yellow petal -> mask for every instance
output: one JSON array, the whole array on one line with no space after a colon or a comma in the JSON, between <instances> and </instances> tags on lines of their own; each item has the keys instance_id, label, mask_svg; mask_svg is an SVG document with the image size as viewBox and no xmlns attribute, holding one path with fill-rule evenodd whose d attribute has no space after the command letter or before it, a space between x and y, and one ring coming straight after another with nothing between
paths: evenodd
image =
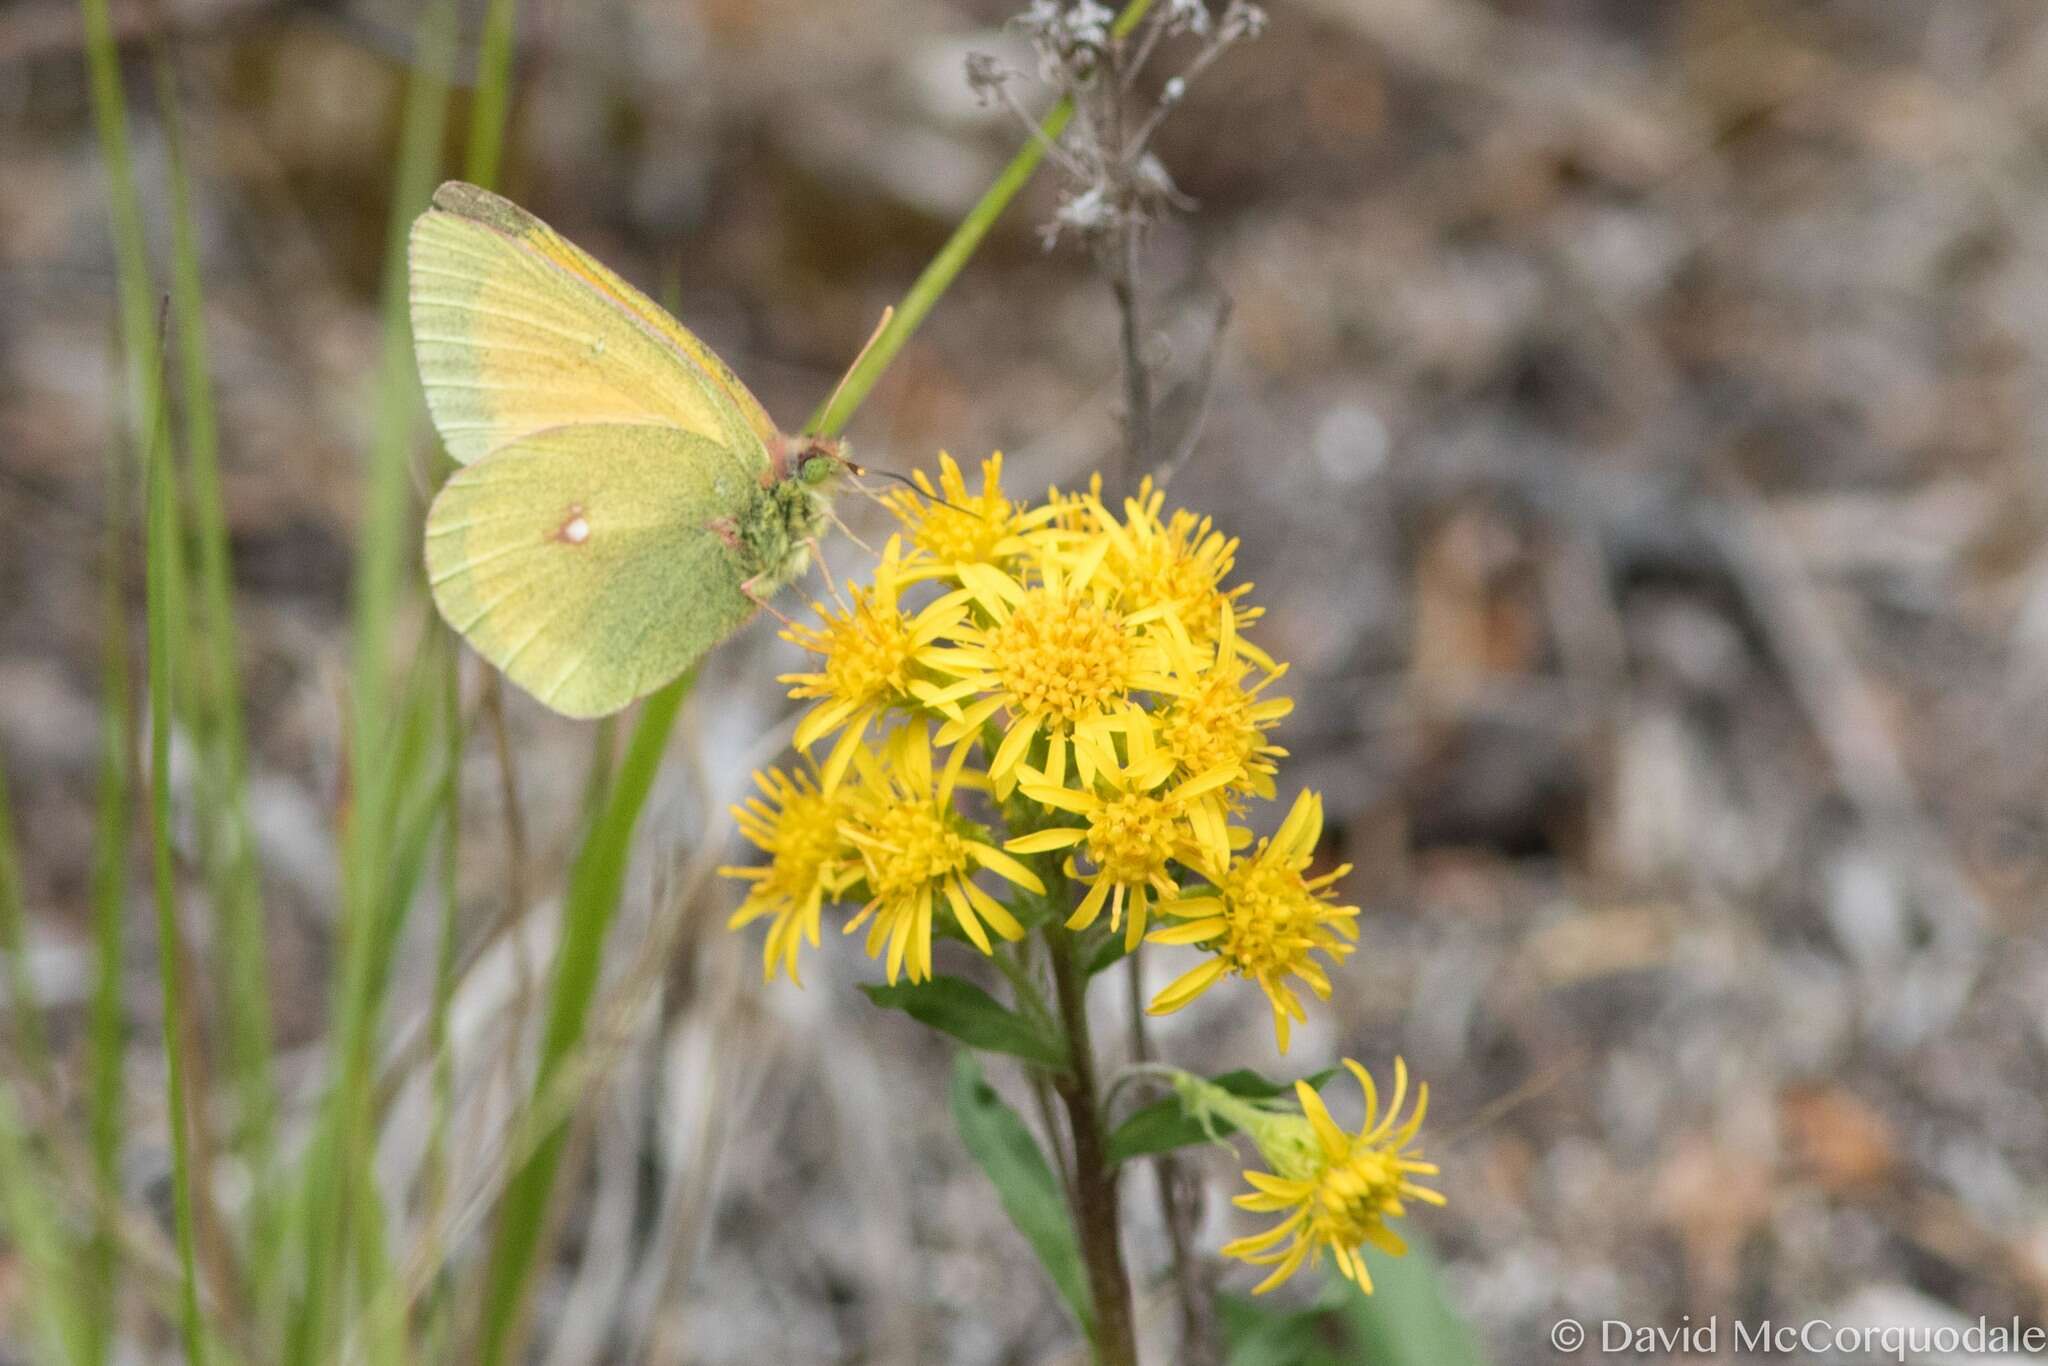
<instances>
[{"instance_id":1,"label":"yellow petal","mask_svg":"<svg viewBox=\"0 0 2048 1366\"><path fill-rule=\"evenodd\" d=\"M1091 887L1075 911L1066 922L1066 927L1071 930L1082 929L1093 923L1100 913L1112 885L1107 879L1099 878Z\"/></svg>"},{"instance_id":2,"label":"yellow petal","mask_svg":"<svg viewBox=\"0 0 2048 1366\"><path fill-rule=\"evenodd\" d=\"M1002 848L1010 852L1020 854L1037 854L1070 847L1086 839L1085 830L1067 827L1057 827L1006 840ZM1032 788L1028 784L1023 789L1028 797L1032 795Z\"/></svg>"},{"instance_id":3,"label":"yellow petal","mask_svg":"<svg viewBox=\"0 0 2048 1366\"><path fill-rule=\"evenodd\" d=\"M1185 1007L1222 976L1227 969L1227 964L1221 958L1212 958L1184 974L1156 995L1147 1008L1149 1014L1168 1014Z\"/></svg>"},{"instance_id":4,"label":"yellow petal","mask_svg":"<svg viewBox=\"0 0 2048 1366\"><path fill-rule=\"evenodd\" d=\"M1043 895L1045 890L1043 883L1026 865L990 845L975 841L967 841L966 850L977 864L1032 892Z\"/></svg>"}]
</instances>

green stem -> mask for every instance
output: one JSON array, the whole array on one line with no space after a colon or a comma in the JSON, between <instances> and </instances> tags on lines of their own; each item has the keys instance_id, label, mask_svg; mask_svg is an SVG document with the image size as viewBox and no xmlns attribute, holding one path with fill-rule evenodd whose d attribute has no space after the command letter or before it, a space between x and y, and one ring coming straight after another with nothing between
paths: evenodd
<instances>
[{"instance_id":1,"label":"green stem","mask_svg":"<svg viewBox=\"0 0 2048 1366\"><path fill-rule=\"evenodd\" d=\"M477 82L472 102L465 174L474 183L489 189L497 186L510 107L511 64L519 9L517 0L491 0L479 41Z\"/></svg>"},{"instance_id":2,"label":"green stem","mask_svg":"<svg viewBox=\"0 0 2048 1366\"><path fill-rule=\"evenodd\" d=\"M91 889L97 968L89 1018L89 1132L95 1182L94 1228L87 1261L86 1312L93 1363L105 1362L110 1354L119 1259L115 1222L120 1200L124 1061L122 974L130 838L132 735L124 561L128 481L124 477L126 453L115 445L107 451L107 525L103 563L101 749Z\"/></svg>"},{"instance_id":3,"label":"green stem","mask_svg":"<svg viewBox=\"0 0 2048 1366\"><path fill-rule=\"evenodd\" d=\"M1057 1000L1069 1043L1069 1074L1054 1081L1067 1112L1073 1148L1075 1211L1094 1311L1094 1347L1098 1366L1137 1366L1131 1290L1121 1251L1117 1172L1109 1161L1085 1000L1086 979L1077 962L1072 933L1057 925L1048 927Z\"/></svg>"},{"instance_id":4,"label":"green stem","mask_svg":"<svg viewBox=\"0 0 2048 1366\"><path fill-rule=\"evenodd\" d=\"M251 1169L249 1192L252 1292L259 1305L269 1308L279 1227L273 1206L276 1098L265 926L253 832L247 802L248 771L227 527L219 469L219 439L204 317L204 302L175 76L167 48L157 52L158 91L168 158L172 234L171 313L183 390L189 502L196 530L200 638L184 658L201 680L194 699L203 755L200 823L203 857L216 904L218 949L228 1057L241 1105L235 1145Z\"/></svg>"},{"instance_id":5,"label":"green stem","mask_svg":"<svg viewBox=\"0 0 2048 1366\"><path fill-rule=\"evenodd\" d=\"M204 1366L207 1354L198 1296L195 1261L192 1174L184 1064L185 1010L170 826L170 748L173 642L179 572L170 554L177 527L170 457L159 429L148 468L147 605L150 740L149 807L153 880L160 954L167 1117L171 1138L174 1223L180 1276L180 1325L186 1359L193 1366Z\"/></svg>"}]
</instances>

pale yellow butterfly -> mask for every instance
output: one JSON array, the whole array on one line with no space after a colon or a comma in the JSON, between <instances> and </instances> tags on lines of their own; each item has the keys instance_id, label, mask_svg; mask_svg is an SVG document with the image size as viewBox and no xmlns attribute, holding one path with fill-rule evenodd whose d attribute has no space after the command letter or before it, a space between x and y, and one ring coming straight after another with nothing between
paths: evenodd
<instances>
[{"instance_id":1,"label":"pale yellow butterfly","mask_svg":"<svg viewBox=\"0 0 2048 1366\"><path fill-rule=\"evenodd\" d=\"M432 595L443 616L478 652L547 706L576 718L613 713L673 679L747 620L773 592L801 573L826 514L834 475L851 467L837 441L783 435L751 393L701 341L617 275L512 202L472 185L449 181L412 228L409 257L413 342L430 412L451 456L462 464L433 502L426 522L425 555Z\"/></svg>"}]
</instances>

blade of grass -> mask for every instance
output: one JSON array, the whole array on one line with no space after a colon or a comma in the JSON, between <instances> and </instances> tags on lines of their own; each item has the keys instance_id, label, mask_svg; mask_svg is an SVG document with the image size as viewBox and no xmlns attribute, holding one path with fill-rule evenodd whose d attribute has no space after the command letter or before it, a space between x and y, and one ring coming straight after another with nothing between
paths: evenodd
<instances>
[{"instance_id":1,"label":"blade of grass","mask_svg":"<svg viewBox=\"0 0 2048 1366\"><path fill-rule=\"evenodd\" d=\"M562 1059L580 1044L604 941L623 889L624 861L657 764L694 675L688 674L647 697L632 733L616 785L581 847L567 899L542 1057L531 1097L542 1097ZM813 415L805 430L826 437L839 435L897 353L956 278L976 248L1043 159L1042 141L1035 139L1018 154L964 217L834 396ZM566 1130L557 1125L508 1182L486 1273L481 1364L500 1366L521 1322ZM1128 33L1149 9L1153 0L1130 0L1115 22L1118 36ZM1049 114L1041 129L1046 139L1058 136L1072 113L1064 101ZM591 861L597 855L617 859L619 866L598 872Z\"/></svg>"},{"instance_id":2,"label":"blade of grass","mask_svg":"<svg viewBox=\"0 0 2048 1366\"><path fill-rule=\"evenodd\" d=\"M491 0L480 38L476 89L472 100L465 174L470 181L485 188L495 188L502 160L510 108L511 69L519 8L517 0Z\"/></svg>"},{"instance_id":3,"label":"blade of grass","mask_svg":"<svg viewBox=\"0 0 2048 1366\"><path fill-rule=\"evenodd\" d=\"M151 283L142 213L134 175L118 51L111 29L107 0L80 0L94 121L108 180L111 219L117 266L117 290L127 373L128 429L138 469L145 464L162 381L157 360L158 336L155 326L155 292Z\"/></svg>"},{"instance_id":4,"label":"blade of grass","mask_svg":"<svg viewBox=\"0 0 2048 1366\"><path fill-rule=\"evenodd\" d=\"M381 1259L363 1256L361 1220L377 1191L366 1181L372 1125L374 1040L383 1005L363 990L381 977L375 964L390 948L377 941L402 923L404 907L385 909L380 898L389 890L388 839L393 813L388 794L407 789L394 764L390 679L391 643L402 588L412 563L409 464L420 424L406 307L405 244L410 221L426 206L436 177L447 112L453 5L439 0L420 19L417 62L409 77L387 239L386 274L381 298L382 354L376 387L374 428L353 594L349 775L352 797L344 838L342 960L331 1036L335 1042L327 1103L305 1159L301 1206L294 1219L305 1237L299 1262L300 1292L288 1326L285 1361L304 1364L328 1359L340 1321L349 1247L355 1267L375 1267ZM376 1298L375 1287L357 1286L358 1293Z\"/></svg>"},{"instance_id":5,"label":"blade of grass","mask_svg":"<svg viewBox=\"0 0 2048 1366\"><path fill-rule=\"evenodd\" d=\"M357 1028L347 1037L351 1050L350 1075L365 1077L374 1093L373 1072L383 1015L406 918L419 893L433 836L446 810L452 773L444 761L447 746L440 735L445 652L428 643L417 652L400 703L400 727L385 764L391 785L378 805L391 816L381 841L387 857L386 882L379 895L383 921L367 938L371 948L362 963L362 977L351 977L350 993L372 1005L357 1016ZM364 1339L363 1360L397 1363L408 1358L401 1298L393 1294L385 1239L386 1215L380 1200L362 1197L352 1221L357 1272L356 1335ZM354 1189L374 1196L378 1189L374 1176L376 1102L364 1101L360 1122L350 1127ZM344 1359L356 1359L356 1352L344 1351Z\"/></svg>"},{"instance_id":6,"label":"blade of grass","mask_svg":"<svg viewBox=\"0 0 2048 1366\"><path fill-rule=\"evenodd\" d=\"M170 833L170 745L173 660L178 648L174 635L181 584L175 490L169 452L160 430L148 466L146 562L150 741L149 754L149 836L160 951L167 1116L171 1135L174 1221L180 1270L180 1329L187 1362L204 1366L209 1356L200 1311L194 1253L192 1177L183 1052L178 1042L184 1035L186 1005L183 976L179 967L176 879Z\"/></svg>"},{"instance_id":7,"label":"blade of grass","mask_svg":"<svg viewBox=\"0 0 2048 1366\"><path fill-rule=\"evenodd\" d=\"M55 1180L39 1160L15 1102L12 1085L0 1079L0 1226L26 1269L28 1315L43 1343L41 1360L84 1362L92 1359L92 1338L83 1314L78 1272L69 1241L48 1196Z\"/></svg>"},{"instance_id":8,"label":"blade of grass","mask_svg":"<svg viewBox=\"0 0 2048 1366\"><path fill-rule=\"evenodd\" d=\"M124 590L128 482L119 443L110 443L106 460L106 532L102 563L102 611L101 748L91 890L96 962L94 991L89 1014L89 1131L95 1194L93 1234L86 1261L85 1301L92 1362L105 1362L111 1347L119 1263L116 1218L120 1200L124 1064L122 987L131 810L132 714Z\"/></svg>"},{"instance_id":9,"label":"blade of grass","mask_svg":"<svg viewBox=\"0 0 2048 1366\"><path fill-rule=\"evenodd\" d=\"M189 501L196 533L199 624L187 656L187 669L196 676L204 790L197 805L209 888L216 912L228 1067L239 1097L240 1123L232 1147L249 1168L249 1288L254 1304L275 1311L277 1231L273 1176L276 1094L271 1062L274 1047L261 893L247 799L248 766L226 522L220 485L218 428L205 325L203 292L190 203L190 186L174 71L167 49L156 53L159 104L167 141L172 233L171 293L175 348L183 381L182 397Z\"/></svg>"},{"instance_id":10,"label":"blade of grass","mask_svg":"<svg viewBox=\"0 0 2048 1366\"><path fill-rule=\"evenodd\" d=\"M427 1027L432 1060L432 1112L423 1169L423 1240L427 1264L440 1268L423 1314L427 1361L451 1360L453 1321L453 1275L446 1265L445 1238L450 1196L448 1135L453 1113L454 1065L448 1023L456 980L460 896L461 774L466 732L461 713L459 678L454 650L445 648L442 653L443 728L448 747L449 783L443 815L441 862L441 919L437 939L434 993Z\"/></svg>"},{"instance_id":11,"label":"blade of grass","mask_svg":"<svg viewBox=\"0 0 2048 1366\"><path fill-rule=\"evenodd\" d=\"M55 1102L54 1075L37 1000L37 995L26 957L26 924L4 757L0 755L0 954L7 962L7 983L17 1053L46 1102Z\"/></svg>"}]
</instances>

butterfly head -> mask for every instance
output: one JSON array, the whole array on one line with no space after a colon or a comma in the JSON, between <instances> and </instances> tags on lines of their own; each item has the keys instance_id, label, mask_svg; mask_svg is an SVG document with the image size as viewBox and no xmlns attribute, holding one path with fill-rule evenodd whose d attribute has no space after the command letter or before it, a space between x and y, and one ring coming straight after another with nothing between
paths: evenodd
<instances>
[{"instance_id":1,"label":"butterfly head","mask_svg":"<svg viewBox=\"0 0 2048 1366\"><path fill-rule=\"evenodd\" d=\"M841 473L860 473L861 469L848 458L846 443L841 440L810 436L786 438L785 454L778 473L782 479L796 482L808 489L820 490Z\"/></svg>"}]
</instances>

